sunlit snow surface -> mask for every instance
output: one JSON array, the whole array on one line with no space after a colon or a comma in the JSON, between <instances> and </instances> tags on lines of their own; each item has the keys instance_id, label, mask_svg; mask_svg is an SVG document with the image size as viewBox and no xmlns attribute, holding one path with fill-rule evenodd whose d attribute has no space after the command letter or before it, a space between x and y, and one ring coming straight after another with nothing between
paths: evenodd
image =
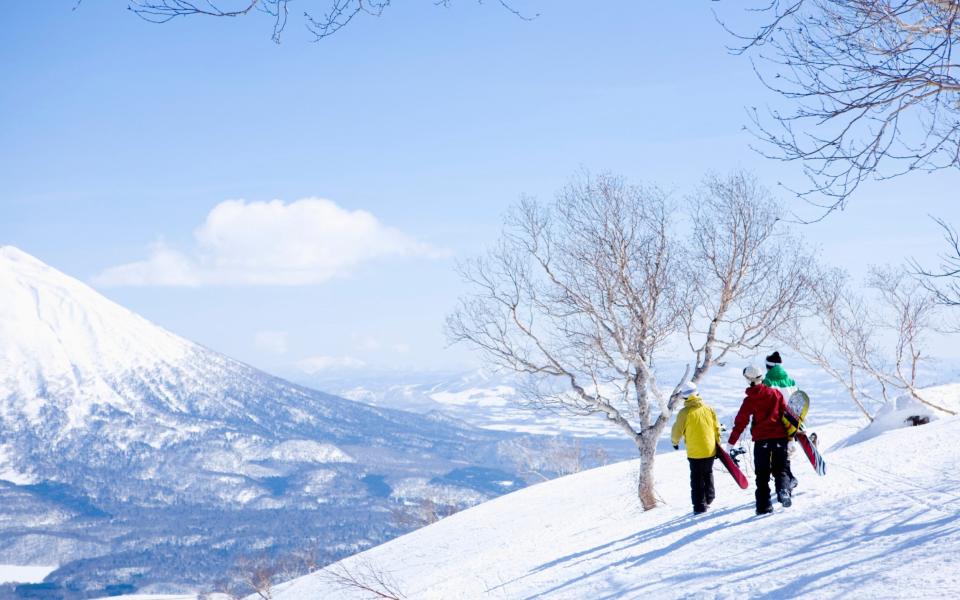
<instances>
[{"instance_id":1,"label":"sunlit snow surface","mask_svg":"<svg viewBox=\"0 0 960 600\"><path fill-rule=\"evenodd\" d=\"M37 583L42 581L46 576L57 568L56 566L29 566L0 564L0 583Z\"/></svg>"},{"instance_id":2,"label":"sunlit snow surface","mask_svg":"<svg viewBox=\"0 0 960 600\"><path fill-rule=\"evenodd\" d=\"M350 570L361 575L378 571L408 598L445 600L486 598L527 599L731 598L950 598L960 587L960 418L952 417L925 426L893 429L863 442L836 449L823 447L828 466L827 476L817 477L807 462L794 457L794 471L800 479L793 506L759 518L754 513L753 489L739 490L728 475L716 469L717 498L707 515L691 515L687 464L682 451L663 455L656 464L657 489L664 504L652 512L641 511L634 493L637 463L630 461L551 481L490 501L344 561ZM319 573L282 585L273 596L277 600L366 598L362 593L336 586ZM822 437L836 440L850 430L846 426L822 426ZM959 386L941 392L942 398L960 407Z\"/></svg>"}]
</instances>

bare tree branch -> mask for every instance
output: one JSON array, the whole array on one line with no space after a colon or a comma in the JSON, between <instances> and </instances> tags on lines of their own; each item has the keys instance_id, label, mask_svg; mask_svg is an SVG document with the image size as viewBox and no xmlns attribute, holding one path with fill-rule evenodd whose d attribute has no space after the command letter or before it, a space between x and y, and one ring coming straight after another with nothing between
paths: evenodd
<instances>
[{"instance_id":1,"label":"bare tree branch","mask_svg":"<svg viewBox=\"0 0 960 600\"><path fill-rule=\"evenodd\" d=\"M387 600L405 600L406 596L401 593L397 584L389 574L368 560L359 559L352 561L352 565L345 561L326 567L322 570L322 576L335 585L343 589L348 589L365 592L369 598Z\"/></svg>"},{"instance_id":2,"label":"bare tree branch","mask_svg":"<svg viewBox=\"0 0 960 600\"><path fill-rule=\"evenodd\" d=\"M714 175L707 178L691 201L693 249L690 264L694 270L689 276L692 286L687 296L691 299L684 317L688 343L696 358L693 380L697 382L712 365L722 362L733 352L758 349L776 332L802 315L812 311L814 281L816 276L814 256L784 228L778 201L750 175L743 172L735 172L724 178Z\"/></svg>"},{"instance_id":3,"label":"bare tree branch","mask_svg":"<svg viewBox=\"0 0 960 600\"><path fill-rule=\"evenodd\" d=\"M868 178L884 179L915 170L929 171L960 167L960 81L953 47L960 37L957 26L960 4L954 0L773 0L759 11L767 16L766 23L751 35L738 35L741 46L733 51L756 56L755 70L762 83L797 106L786 114L773 109L764 115L754 107L751 112L755 132L767 145L758 149L767 156L801 163L812 187L798 193L828 212L844 207L849 196ZM814 200L822 194L826 201Z\"/></svg>"},{"instance_id":4,"label":"bare tree branch","mask_svg":"<svg viewBox=\"0 0 960 600\"><path fill-rule=\"evenodd\" d=\"M211 17L243 17L256 10L271 16L273 20L273 31L271 39L278 44L288 21L290 0L129 0L128 9L145 20L154 23L166 23L176 18L200 15ZM314 36L315 42L334 34L352 22L356 17L364 15L378 17L392 4L392 0L313 0L314 5L327 5L320 14L304 11L303 16L307 28ZM516 17L526 21L534 20L540 14L526 15L506 0L497 0L500 6ZM453 0L434 0L434 5L449 6ZM482 4L484 0L476 0Z\"/></svg>"},{"instance_id":5,"label":"bare tree branch","mask_svg":"<svg viewBox=\"0 0 960 600\"><path fill-rule=\"evenodd\" d=\"M943 236L948 251L940 255L941 264L935 269L928 269L920 266L916 260L911 260L911 265L915 274L921 277L921 283L926 290L934 295L937 302L943 305L956 307L960 305L960 233L944 220L933 217L943 231Z\"/></svg>"},{"instance_id":6,"label":"bare tree branch","mask_svg":"<svg viewBox=\"0 0 960 600\"><path fill-rule=\"evenodd\" d=\"M856 291L845 274L836 270L824 275L818 290L818 300L814 323L805 322L789 329L783 340L802 356L822 368L844 387L860 411L871 421L880 403L895 400L893 393L908 394L918 401L947 414L954 412L925 398L918 389L919 367L931 358L925 353L925 335L932 329L936 316L935 298L904 268L874 267L866 287L871 293L869 300ZM880 390L880 398L872 397L871 386Z\"/></svg>"}]
</instances>

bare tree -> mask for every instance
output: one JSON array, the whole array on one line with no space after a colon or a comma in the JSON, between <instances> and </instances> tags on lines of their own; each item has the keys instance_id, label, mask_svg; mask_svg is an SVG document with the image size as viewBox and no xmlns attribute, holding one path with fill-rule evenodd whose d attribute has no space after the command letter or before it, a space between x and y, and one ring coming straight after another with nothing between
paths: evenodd
<instances>
[{"instance_id":1,"label":"bare tree","mask_svg":"<svg viewBox=\"0 0 960 600\"><path fill-rule=\"evenodd\" d=\"M264 556L245 556L238 559L228 575L224 585L226 593L237 600L253 595L261 600L271 600L274 585L285 578L289 570L285 560Z\"/></svg>"},{"instance_id":2,"label":"bare tree","mask_svg":"<svg viewBox=\"0 0 960 600\"><path fill-rule=\"evenodd\" d=\"M609 461L609 456L602 446L585 447L580 438L571 439L556 435L543 443L532 444L523 439L510 440L504 444L504 453L519 467L521 474L534 476L543 481L562 476L573 474L592 467L606 465Z\"/></svg>"},{"instance_id":3,"label":"bare tree","mask_svg":"<svg viewBox=\"0 0 960 600\"><path fill-rule=\"evenodd\" d=\"M485 256L463 264L460 271L475 290L448 319L447 330L452 342L468 342L497 367L524 373L545 385L531 388L530 404L542 407L559 407L578 415L602 415L632 439L641 455L638 494L645 510L656 506L652 469L658 440L680 401L677 390L688 377L698 382L718 360L738 349L755 347L796 312L808 282L793 273L803 268L800 261L777 263L784 273L766 271L775 254L777 219L770 216L776 206L747 175L735 174L727 180L709 179L691 217L697 230L682 238L671 228L670 216L677 210L657 188L631 186L613 175L583 176L563 189L551 207L526 198L507 216L504 233L496 247ZM660 387L654 366L670 337L685 333L696 358L670 392ZM555 381L565 382L566 390L556 391ZM796 245L781 249L789 256Z\"/></svg>"},{"instance_id":4,"label":"bare tree","mask_svg":"<svg viewBox=\"0 0 960 600\"><path fill-rule=\"evenodd\" d=\"M877 322L878 329L889 333L893 341L888 359L880 364L885 370L878 369L870 374L888 386L904 391L916 400L931 407L951 415L956 413L923 397L918 389L918 371L921 364L930 358L926 353L926 337L933 328L936 315L936 298L922 287L921 283L911 276L905 268L873 268L868 285L877 292L887 310L888 317Z\"/></svg>"},{"instance_id":5,"label":"bare tree","mask_svg":"<svg viewBox=\"0 0 960 600\"><path fill-rule=\"evenodd\" d=\"M783 332L782 341L794 349L800 356L817 365L843 386L854 403L867 419L873 420L873 410L866 405L873 399L864 383L864 374L859 367L873 352L873 328L869 318L869 312L862 299L849 289L846 274L836 269L823 275L817 288L817 302L813 320L818 322L814 326L807 321L794 323Z\"/></svg>"},{"instance_id":6,"label":"bare tree","mask_svg":"<svg viewBox=\"0 0 960 600\"><path fill-rule=\"evenodd\" d=\"M397 584L389 574L368 560L356 559L351 566L344 562L339 562L324 568L321 576L334 585L340 588L364 592L368 598L386 600L405 600L406 596L401 593Z\"/></svg>"},{"instance_id":7,"label":"bare tree","mask_svg":"<svg viewBox=\"0 0 960 600\"><path fill-rule=\"evenodd\" d=\"M220 17L240 17L259 12L270 16L273 22L272 40L278 44L288 21L290 0L129 0L128 9L145 20L155 23L165 23L179 17L197 16ZM360 16L381 16L393 0L315 0L312 4L320 9L320 13L305 11L303 15L307 28L317 41L332 35ZM500 6L521 19L530 20L540 15L527 16L506 0L495 0ZM453 0L431 0L436 6L449 6Z\"/></svg>"},{"instance_id":8,"label":"bare tree","mask_svg":"<svg viewBox=\"0 0 960 600\"><path fill-rule=\"evenodd\" d=\"M432 524L459 511L460 507L454 504L440 503L428 498L423 498L414 505L400 504L391 509L392 522L398 527L405 530L414 530Z\"/></svg>"},{"instance_id":9,"label":"bare tree","mask_svg":"<svg viewBox=\"0 0 960 600\"><path fill-rule=\"evenodd\" d=\"M779 202L750 174L738 170L725 177L709 175L691 201L691 222L695 225L688 244L692 247L686 260L689 282L683 316L688 345L694 354L693 380L698 382L713 364L720 364L734 352L758 349L776 332L810 310L814 285L817 274L815 257L805 250L801 242L784 227Z\"/></svg>"},{"instance_id":10,"label":"bare tree","mask_svg":"<svg viewBox=\"0 0 960 600\"><path fill-rule=\"evenodd\" d=\"M960 67L952 56L953 45L960 40L960 29L956 28L960 4L954 0L772 0L762 11L768 19L756 33L742 37L744 44L738 50L757 54L756 71L766 86L797 104L795 110L784 112L773 110L766 117L753 110L758 134L776 150L767 154L784 160L801 162L814 191L825 194L827 211L843 207L847 199L868 176L882 179L915 170L932 170L960 167Z\"/></svg>"},{"instance_id":11,"label":"bare tree","mask_svg":"<svg viewBox=\"0 0 960 600\"><path fill-rule=\"evenodd\" d=\"M819 366L843 386L864 416L872 421L879 403L892 401L896 395L908 394L918 401L948 414L954 412L932 402L921 394L918 381L920 367L930 358L925 352L925 337L934 327L937 307L934 296L903 268L874 267L866 284L871 297L865 298L851 286L847 275L836 270L824 276L819 287L815 326L805 323L791 329L784 339L797 353Z\"/></svg>"}]
</instances>

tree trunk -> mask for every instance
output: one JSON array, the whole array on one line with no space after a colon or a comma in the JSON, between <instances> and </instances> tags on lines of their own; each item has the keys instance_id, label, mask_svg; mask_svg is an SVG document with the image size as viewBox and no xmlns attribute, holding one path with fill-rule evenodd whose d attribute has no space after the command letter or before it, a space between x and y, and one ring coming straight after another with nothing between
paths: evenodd
<instances>
[{"instance_id":1,"label":"tree trunk","mask_svg":"<svg viewBox=\"0 0 960 600\"><path fill-rule=\"evenodd\" d=\"M658 435L653 435L653 431L649 431L637 441L637 444L640 455L640 467L638 485L638 495L644 510L649 510L656 507L657 501L654 486L653 468Z\"/></svg>"}]
</instances>

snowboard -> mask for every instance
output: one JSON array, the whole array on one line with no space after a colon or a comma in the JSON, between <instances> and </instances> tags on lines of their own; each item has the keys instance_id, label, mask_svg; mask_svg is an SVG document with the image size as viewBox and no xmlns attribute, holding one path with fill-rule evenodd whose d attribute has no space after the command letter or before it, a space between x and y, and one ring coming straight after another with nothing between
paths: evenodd
<instances>
[{"instance_id":1,"label":"snowboard","mask_svg":"<svg viewBox=\"0 0 960 600\"><path fill-rule=\"evenodd\" d=\"M797 390L791 395L787 401L787 409L783 415L781 415L781 420L785 427L789 437L793 437L798 430L802 429L802 425L809 409L810 400L807 394L803 391Z\"/></svg>"},{"instance_id":2,"label":"snowboard","mask_svg":"<svg viewBox=\"0 0 960 600\"><path fill-rule=\"evenodd\" d=\"M747 477L743 473L730 455L718 444L716 446L716 457L723 465L734 479L741 489L747 489L748 485Z\"/></svg>"},{"instance_id":3,"label":"snowboard","mask_svg":"<svg viewBox=\"0 0 960 600\"><path fill-rule=\"evenodd\" d=\"M817 474L821 476L825 475L826 471L826 465L824 460L817 447L806 434L802 429L796 434L795 439L801 447L813 466Z\"/></svg>"},{"instance_id":4,"label":"snowboard","mask_svg":"<svg viewBox=\"0 0 960 600\"><path fill-rule=\"evenodd\" d=\"M781 419L787 431L788 435L794 438L800 446L818 475L825 476L826 464L816 445L808 437L804 428L803 422L809 409L810 400L805 392L798 390L791 395Z\"/></svg>"}]
</instances>

